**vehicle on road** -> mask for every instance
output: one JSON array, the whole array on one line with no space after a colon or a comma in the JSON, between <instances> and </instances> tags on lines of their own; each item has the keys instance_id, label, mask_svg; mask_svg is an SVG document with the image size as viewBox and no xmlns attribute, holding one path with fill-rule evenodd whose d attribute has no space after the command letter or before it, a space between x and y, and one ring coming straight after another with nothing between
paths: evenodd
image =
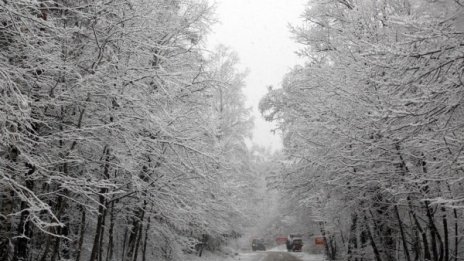
<instances>
[{"instance_id":1,"label":"vehicle on road","mask_svg":"<svg viewBox=\"0 0 464 261\"><path fill-rule=\"evenodd\" d=\"M301 235L298 235L290 234L287 239L286 245L288 253L289 252L302 252L303 242Z\"/></svg>"},{"instance_id":2,"label":"vehicle on road","mask_svg":"<svg viewBox=\"0 0 464 261\"><path fill-rule=\"evenodd\" d=\"M252 246L252 251L255 251L260 250L265 251L266 249L264 242L264 240L262 239L253 239L252 242L251 248Z\"/></svg>"},{"instance_id":3,"label":"vehicle on road","mask_svg":"<svg viewBox=\"0 0 464 261\"><path fill-rule=\"evenodd\" d=\"M294 238L293 241L291 250L294 252L300 252L302 251L303 243L302 239L300 238Z\"/></svg>"}]
</instances>

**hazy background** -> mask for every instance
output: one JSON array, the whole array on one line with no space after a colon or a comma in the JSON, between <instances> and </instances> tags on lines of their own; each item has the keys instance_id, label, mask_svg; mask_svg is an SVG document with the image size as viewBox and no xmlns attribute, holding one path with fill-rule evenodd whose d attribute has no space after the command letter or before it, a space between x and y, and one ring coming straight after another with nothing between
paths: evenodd
<instances>
[{"instance_id":1,"label":"hazy background","mask_svg":"<svg viewBox=\"0 0 464 261\"><path fill-rule=\"evenodd\" d=\"M240 58L240 68L249 68L250 72L246 80L246 87L243 91L247 98L247 106L252 107L255 118L255 127L253 131L253 138L251 142L269 148L273 151L282 149L282 141L278 134L272 135L273 125L264 121L258 111L259 100L267 91L267 86L271 85L278 88L285 73L299 61L295 52L298 48L297 44L292 40L288 24L298 24L300 16L303 12L306 0L215 0L210 1L216 5L216 18L220 21L213 28L207 45L211 48L219 44L223 44L230 47L237 52Z\"/></svg>"}]
</instances>

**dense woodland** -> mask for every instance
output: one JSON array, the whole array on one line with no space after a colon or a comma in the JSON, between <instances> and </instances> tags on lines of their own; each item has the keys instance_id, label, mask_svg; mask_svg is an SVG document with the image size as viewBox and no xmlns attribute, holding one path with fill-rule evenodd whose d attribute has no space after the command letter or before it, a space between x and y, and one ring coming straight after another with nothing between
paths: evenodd
<instances>
[{"instance_id":1,"label":"dense woodland","mask_svg":"<svg viewBox=\"0 0 464 261\"><path fill-rule=\"evenodd\" d=\"M310 0L302 16L304 24L292 28L295 40L303 46L299 52L306 62L287 73L281 88L270 90L260 103L260 109L267 120L276 122L284 138L284 151L278 168L278 154L270 162L256 161L244 142L252 127L251 111L245 107L242 91L246 74L237 69L238 57L226 47L206 51L204 42L214 18L212 8L206 1L194 0L1 0L0 5L0 261L53 261L66 260L111 261L182 260L184 255L201 253L203 246L213 250L244 231L254 215L264 217L266 206L254 207L266 189L255 176L267 166L268 187L281 189L289 203L284 210L318 223L319 231L326 239L326 254L331 259L391 261L398 260L464 261L464 0Z\"/></svg>"},{"instance_id":2,"label":"dense woodland","mask_svg":"<svg viewBox=\"0 0 464 261\"><path fill-rule=\"evenodd\" d=\"M78 260L96 261L181 260L181 255L200 253L203 246L213 249L238 234L250 219L245 213L253 212L245 199L252 199L253 171L250 154L244 142L252 126L249 108L245 108L242 90L245 74L235 68L238 60L233 52L224 47L208 51L204 50L204 39L213 20L211 7L206 1L184 0L2 0L0 4L0 261L35 260L39 261Z\"/></svg>"},{"instance_id":3,"label":"dense woodland","mask_svg":"<svg viewBox=\"0 0 464 261\"><path fill-rule=\"evenodd\" d=\"M293 28L295 40L303 46L299 52L305 60L305 64L294 68L284 79L282 89L271 89L261 101L260 108L267 119L277 123L284 136L285 158L280 172L273 177L274 185L285 191L319 223L320 231L326 238L326 253L330 259L391 261L396 260L431 260L435 261L464 260L464 106L464 0L311 0L303 15L304 23Z\"/></svg>"}]
</instances>

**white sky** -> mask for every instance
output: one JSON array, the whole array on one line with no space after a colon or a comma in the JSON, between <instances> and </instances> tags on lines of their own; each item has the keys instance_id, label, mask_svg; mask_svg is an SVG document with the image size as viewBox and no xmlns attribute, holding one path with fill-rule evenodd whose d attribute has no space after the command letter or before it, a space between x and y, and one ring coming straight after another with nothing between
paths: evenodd
<instances>
[{"instance_id":1,"label":"white sky","mask_svg":"<svg viewBox=\"0 0 464 261\"><path fill-rule=\"evenodd\" d=\"M294 52L299 48L291 38L289 31L288 24L299 24L299 17L303 13L306 0L210 0L216 3L216 16L219 21L213 28L208 40L208 46L213 47L220 43L228 46L239 54L241 68L247 68L251 71L246 80L246 86L244 92L247 98L247 106L252 106L255 119L255 128L253 132L253 143L270 148L274 151L282 148L282 142L279 134L273 135L271 131L272 127L270 123L264 121L258 111L259 100L267 93L267 86L271 85L278 88L285 73L298 63L298 57Z\"/></svg>"}]
</instances>

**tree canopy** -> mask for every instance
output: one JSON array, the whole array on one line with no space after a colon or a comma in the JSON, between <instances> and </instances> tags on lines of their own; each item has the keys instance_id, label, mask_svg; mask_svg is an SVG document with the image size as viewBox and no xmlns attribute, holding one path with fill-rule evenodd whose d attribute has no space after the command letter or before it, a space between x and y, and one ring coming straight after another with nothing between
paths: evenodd
<instances>
[{"instance_id":1,"label":"tree canopy","mask_svg":"<svg viewBox=\"0 0 464 261\"><path fill-rule=\"evenodd\" d=\"M246 186L225 186L224 181L236 175L246 176L250 164L243 160L249 152L243 142L252 125L249 113L244 105L241 90L245 75L236 69L237 57L229 51L221 47L208 56L203 50L205 38L211 23L212 8L206 1L174 0L118 0L112 1L94 0L8 1L0 4L0 260L91 260L176 260L184 253L191 253L206 241L222 243L227 237L241 233L241 225L246 218L239 204L245 195Z\"/></svg>"},{"instance_id":2,"label":"tree canopy","mask_svg":"<svg viewBox=\"0 0 464 261\"><path fill-rule=\"evenodd\" d=\"M281 173L286 184L285 188L311 210L314 219L320 222L321 232L326 235L328 256L333 259L346 255L351 260L362 258L369 260L456 260L461 256L462 218L462 142L464 69L464 7L461 1L434 1L409 0L380 1L346 0L319 1L310 1L303 16L304 24L292 28L296 40L304 46L298 53L307 60L304 65L295 67L284 79L281 89L272 90L261 100L260 110L267 119L278 123L283 134L285 151L288 163Z\"/></svg>"}]
</instances>

